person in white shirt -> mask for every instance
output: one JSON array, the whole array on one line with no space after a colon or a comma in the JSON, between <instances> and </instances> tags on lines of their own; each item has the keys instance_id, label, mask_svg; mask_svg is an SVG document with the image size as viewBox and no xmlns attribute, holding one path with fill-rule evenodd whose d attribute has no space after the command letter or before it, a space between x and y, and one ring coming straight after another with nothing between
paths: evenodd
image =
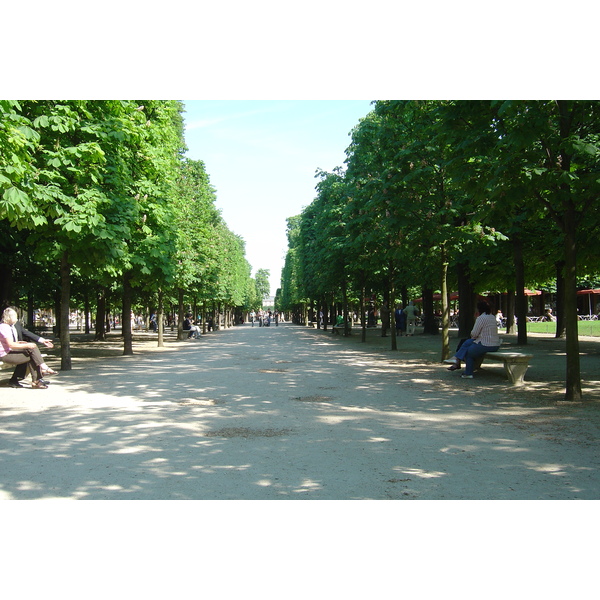
<instances>
[{"instance_id":1,"label":"person in white shirt","mask_svg":"<svg viewBox=\"0 0 600 600\"><path fill-rule=\"evenodd\" d=\"M477 307L479 315L476 320L469 339L464 342L453 357L444 361L452 365L451 370L461 369L461 361L465 361L466 364L465 373L460 377L472 379L474 367L475 359L489 352L494 352L498 351L501 343L498 334L498 328L496 317L491 314L491 307L486 301L477 302Z\"/></svg>"},{"instance_id":2,"label":"person in white shirt","mask_svg":"<svg viewBox=\"0 0 600 600\"><path fill-rule=\"evenodd\" d=\"M414 336L416 322L417 310L413 303L413 301L409 301L408 305L404 309L404 313L406 314L407 324L407 336Z\"/></svg>"},{"instance_id":3,"label":"person in white shirt","mask_svg":"<svg viewBox=\"0 0 600 600\"><path fill-rule=\"evenodd\" d=\"M0 327L0 361L17 366L15 372L9 382L10 387L23 387L18 380L24 376L28 366L32 374L32 388L39 389L45 389L49 386L43 378L44 375L53 375L57 373L46 364L35 342L41 343L48 347L53 347L53 343L24 329L18 322L18 316L15 308L9 307L4 310ZM29 342L22 338L28 338L35 341Z\"/></svg>"}]
</instances>

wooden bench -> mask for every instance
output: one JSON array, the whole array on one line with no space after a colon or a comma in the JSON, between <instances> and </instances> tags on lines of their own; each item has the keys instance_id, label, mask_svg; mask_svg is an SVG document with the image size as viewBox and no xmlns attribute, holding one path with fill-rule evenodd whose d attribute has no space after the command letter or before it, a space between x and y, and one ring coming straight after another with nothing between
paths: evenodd
<instances>
[{"instance_id":1,"label":"wooden bench","mask_svg":"<svg viewBox=\"0 0 600 600\"><path fill-rule=\"evenodd\" d=\"M534 355L517 352L500 351L496 352L490 352L477 358L474 365L475 369L479 369L484 360L499 362L504 364L505 371L510 382L514 385L520 385L524 384L524 377L530 360Z\"/></svg>"}]
</instances>

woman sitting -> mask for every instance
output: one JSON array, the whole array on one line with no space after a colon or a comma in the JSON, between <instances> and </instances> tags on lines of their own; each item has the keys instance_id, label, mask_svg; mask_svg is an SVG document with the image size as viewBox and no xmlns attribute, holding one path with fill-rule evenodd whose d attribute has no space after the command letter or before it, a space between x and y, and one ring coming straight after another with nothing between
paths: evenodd
<instances>
[{"instance_id":1,"label":"woman sitting","mask_svg":"<svg viewBox=\"0 0 600 600\"><path fill-rule=\"evenodd\" d=\"M0 323L0 360L5 363L17 366L18 365L26 364L32 376L32 388L37 389L46 389L48 386L43 379L44 373L53 374L57 373L46 365L42 356L36 344L32 342L20 341L15 325L19 319L16 311L10 307L4 310L2 317L2 323ZM23 387L15 380L11 379L11 387Z\"/></svg>"}]
</instances>

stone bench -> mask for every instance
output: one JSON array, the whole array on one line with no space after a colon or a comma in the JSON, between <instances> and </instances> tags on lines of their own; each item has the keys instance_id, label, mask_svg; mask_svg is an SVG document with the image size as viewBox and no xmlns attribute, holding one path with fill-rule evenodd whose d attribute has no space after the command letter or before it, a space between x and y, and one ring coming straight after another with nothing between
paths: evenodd
<instances>
[{"instance_id":1,"label":"stone bench","mask_svg":"<svg viewBox=\"0 0 600 600\"><path fill-rule=\"evenodd\" d=\"M534 355L516 352L502 351L490 352L483 355L476 360L474 365L476 369L480 368L484 360L498 362L504 363L505 371L510 382L514 385L520 385L524 384L524 377L530 360Z\"/></svg>"},{"instance_id":2,"label":"stone bench","mask_svg":"<svg viewBox=\"0 0 600 600\"><path fill-rule=\"evenodd\" d=\"M336 334L340 335L340 330L344 331L345 329L345 324L343 323L337 323L333 325L332 326L332 335L338 333Z\"/></svg>"}]
</instances>

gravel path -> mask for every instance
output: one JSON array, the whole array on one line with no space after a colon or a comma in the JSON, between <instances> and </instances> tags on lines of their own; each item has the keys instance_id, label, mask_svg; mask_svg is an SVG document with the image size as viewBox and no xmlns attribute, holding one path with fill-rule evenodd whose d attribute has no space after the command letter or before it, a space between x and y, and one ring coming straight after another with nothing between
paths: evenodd
<instances>
[{"instance_id":1,"label":"gravel path","mask_svg":"<svg viewBox=\"0 0 600 600\"><path fill-rule=\"evenodd\" d=\"M268 328L240 326L184 342L168 341L165 349L156 349L156 340L140 337L133 357L122 357L118 346L98 356L93 345L74 345L74 369L56 376L48 390L0 388L0 499L278 499L311 500L550 499L597 499L600 495L599 454L600 408L600 342L582 342L582 373L588 402L573 405L561 402L564 366L563 342L540 336L527 347L535 356L522 388L509 386L499 366L486 368L472 380L462 380L439 363L439 338L419 335L398 340L399 351L389 351L389 340L370 330L368 344L361 344L359 332L347 339L317 330L287 324Z\"/></svg>"}]
</instances>

